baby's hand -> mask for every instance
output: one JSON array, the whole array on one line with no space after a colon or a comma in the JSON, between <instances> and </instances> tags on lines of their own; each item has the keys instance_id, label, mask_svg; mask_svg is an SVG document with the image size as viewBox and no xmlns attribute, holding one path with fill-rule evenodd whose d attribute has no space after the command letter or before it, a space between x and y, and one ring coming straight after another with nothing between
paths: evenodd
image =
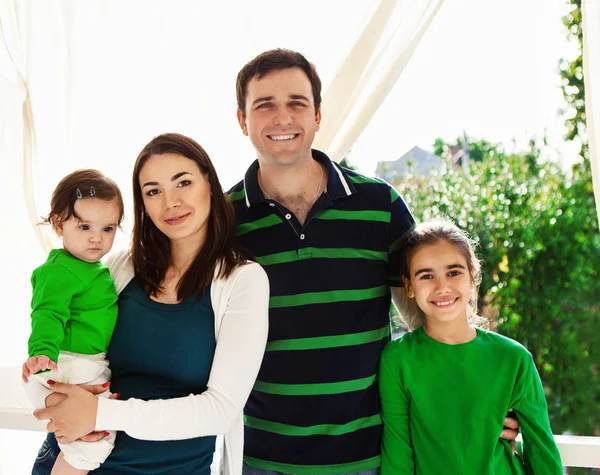
<instances>
[{"instance_id":1,"label":"baby's hand","mask_svg":"<svg viewBox=\"0 0 600 475\"><path fill-rule=\"evenodd\" d=\"M43 355L34 357L30 357L23 366L22 371L22 378L24 382L28 382L28 377L33 374L50 369L50 370L54 371L58 370L57 364L47 356Z\"/></svg>"}]
</instances>

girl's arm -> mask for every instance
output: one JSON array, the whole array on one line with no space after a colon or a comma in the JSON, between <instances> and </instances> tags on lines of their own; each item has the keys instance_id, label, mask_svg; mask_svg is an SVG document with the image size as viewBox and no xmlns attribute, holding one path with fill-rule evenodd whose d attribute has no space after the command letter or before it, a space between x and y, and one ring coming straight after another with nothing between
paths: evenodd
<instances>
[{"instance_id":1,"label":"girl's arm","mask_svg":"<svg viewBox=\"0 0 600 475\"><path fill-rule=\"evenodd\" d=\"M413 451L409 429L409 403L410 397L400 381L400 370L397 357L394 353L394 343L387 345L381 357L379 377L379 384L381 404L381 413L383 425L382 444L382 456L381 475L414 475L414 468Z\"/></svg>"},{"instance_id":2,"label":"girl's arm","mask_svg":"<svg viewBox=\"0 0 600 475\"><path fill-rule=\"evenodd\" d=\"M518 383L521 387L521 392L513 407L520 423L523 440L523 454L527 473L537 475L563 475L563 470L560 455L552 434L548 417L548 412L542 384L532 358L528 352Z\"/></svg>"},{"instance_id":3,"label":"girl's arm","mask_svg":"<svg viewBox=\"0 0 600 475\"><path fill-rule=\"evenodd\" d=\"M122 430L135 438L149 440L169 440L184 439L225 433L240 416L257 376L263 357L267 341L269 289L268 279L263 269L257 264L250 264L243 267L232 276L235 280L221 325L210 375L206 391L201 394L166 400L145 401L134 399L124 401L99 399L95 430Z\"/></svg>"}]
</instances>

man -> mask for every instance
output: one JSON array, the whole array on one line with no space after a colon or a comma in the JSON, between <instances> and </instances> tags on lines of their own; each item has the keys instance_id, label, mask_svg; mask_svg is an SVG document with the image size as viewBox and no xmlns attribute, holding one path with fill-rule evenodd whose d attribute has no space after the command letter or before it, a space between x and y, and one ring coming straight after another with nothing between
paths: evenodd
<instances>
[{"instance_id":1,"label":"man","mask_svg":"<svg viewBox=\"0 0 600 475\"><path fill-rule=\"evenodd\" d=\"M380 464L380 421L376 378L380 354L389 339L390 285L400 286L399 271L393 263L403 237L414 221L403 200L389 184L345 169L334 163L323 153L310 148L321 121L320 96L321 83L314 67L301 54L285 50L273 50L261 54L242 69L237 78L238 120L243 133L249 137L259 157L247 171L245 178L229 192L236 206L238 236L268 272L271 286L269 342L258 379L245 409L245 469L249 474L269 470L292 474L335 474L376 471Z\"/></svg>"},{"instance_id":2,"label":"man","mask_svg":"<svg viewBox=\"0 0 600 475\"><path fill-rule=\"evenodd\" d=\"M228 192L236 207L238 236L268 273L271 287L269 341L259 376L245 409L245 475L273 473L327 475L354 473L377 474L380 463L380 443L381 425L376 377L380 355L390 336L389 327L390 293L398 302L401 292L397 256L404 236L415 222L397 191L382 180L369 178L333 163L324 153L310 149L321 122L321 83L314 66L300 54L289 50L278 49L262 53L243 67L237 79L238 120L243 133L249 137L258 156L241 181ZM517 432L506 429L502 437L514 439ZM515 429L518 423L506 420Z\"/></svg>"}]
</instances>

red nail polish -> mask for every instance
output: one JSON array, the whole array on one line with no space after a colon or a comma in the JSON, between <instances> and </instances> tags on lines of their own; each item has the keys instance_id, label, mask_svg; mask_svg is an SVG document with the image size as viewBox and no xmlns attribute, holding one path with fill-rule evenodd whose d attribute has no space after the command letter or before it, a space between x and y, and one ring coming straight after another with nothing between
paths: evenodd
<instances>
[{"instance_id":1,"label":"red nail polish","mask_svg":"<svg viewBox=\"0 0 600 475\"><path fill-rule=\"evenodd\" d=\"M118 400L121 396L121 393L116 393L116 395L115 395Z\"/></svg>"},{"instance_id":2,"label":"red nail polish","mask_svg":"<svg viewBox=\"0 0 600 475\"><path fill-rule=\"evenodd\" d=\"M48 380L47 383L51 386L53 386L55 383L55 381L53 380Z\"/></svg>"},{"instance_id":3,"label":"red nail polish","mask_svg":"<svg viewBox=\"0 0 600 475\"><path fill-rule=\"evenodd\" d=\"M105 382L107 383L102 384L103 389L104 388L108 388L110 386L110 382Z\"/></svg>"},{"instance_id":4,"label":"red nail polish","mask_svg":"<svg viewBox=\"0 0 600 475\"><path fill-rule=\"evenodd\" d=\"M106 437L110 435L108 431L107 433L106 430L104 433L104 437Z\"/></svg>"}]
</instances>

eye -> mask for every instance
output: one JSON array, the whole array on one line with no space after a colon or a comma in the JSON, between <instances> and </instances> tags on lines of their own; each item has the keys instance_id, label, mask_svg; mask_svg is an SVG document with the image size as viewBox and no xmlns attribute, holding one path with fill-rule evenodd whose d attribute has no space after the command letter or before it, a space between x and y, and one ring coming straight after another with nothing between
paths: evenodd
<instances>
[{"instance_id":1,"label":"eye","mask_svg":"<svg viewBox=\"0 0 600 475\"><path fill-rule=\"evenodd\" d=\"M305 106L307 105L300 101L294 101L289 104L295 107L307 107Z\"/></svg>"},{"instance_id":2,"label":"eye","mask_svg":"<svg viewBox=\"0 0 600 475\"><path fill-rule=\"evenodd\" d=\"M420 278L420 280L429 280L433 279L433 275L431 274L423 274Z\"/></svg>"},{"instance_id":3,"label":"eye","mask_svg":"<svg viewBox=\"0 0 600 475\"><path fill-rule=\"evenodd\" d=\"M84 224L80 224L78 228L83 231L86 231L90 229L89 225Z\"/></svg>"},{"instance_id":4,"label":"eye","mask_svg":"<svg viewBox=\"0 0 600 475\"><path fill-rule=\"evenodd\" d=\"M114 230L115 229L111 226L109 226L104 228L104 231L108 233L112 233Z\"/></svg>"},{"instance_id":5,"label":"eye","mask_svg":"<svg viewBox=\"0 0 600 475\"><path fill-rule=\"evenodd\" d=\"M191 181L189 180L183 180L177 184L177 187L185 187L191 185Z\"/></svg>"},{"instance_id":6,"label":"eye","mask_svg":"<svg viewBox=\"0 0 600 475\"><path fill-rule=\"evenodd\" d=\"M462 274L462 272L458 270L453 270L448 273L448 276L453 277L458 276Z\"/></svg>"},{"instance_id":7,"label":"eye","mask_svg":"<svg viewBox=\"0 0 600 475\"><path fill-rule=\"evenodd\" d=\"M159 193L159 190L155 189L151 189L146 192L146 196L150 196L148 197L154 196Z\"/></svg>"},{"instance_id":8,"label":"eye","mask_svg":"<svg viewBox=\"0 0 600 475\"><path fill-rule=\"evenodd\" d=\"M257 106L257 109L266 109L271 107L272 105L271 103L267 102L263 103L262 103Z\"/></svg>"}]
</instances>

